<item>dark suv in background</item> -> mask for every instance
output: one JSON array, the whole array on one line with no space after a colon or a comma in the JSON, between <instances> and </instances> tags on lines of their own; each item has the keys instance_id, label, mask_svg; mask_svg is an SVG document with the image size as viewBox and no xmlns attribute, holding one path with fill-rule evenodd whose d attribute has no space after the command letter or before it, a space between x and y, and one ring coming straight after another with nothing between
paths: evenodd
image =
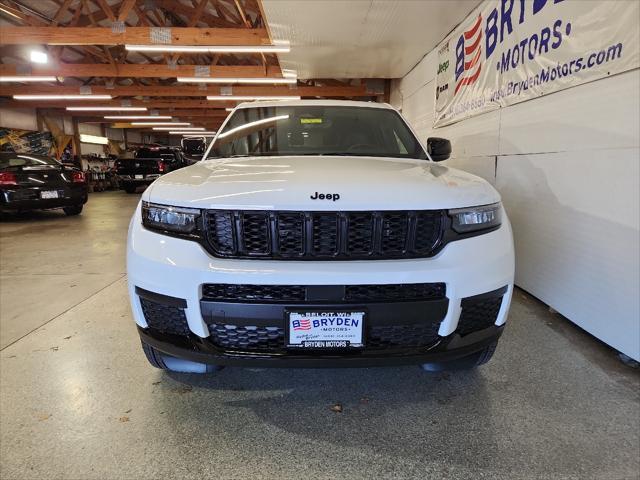
<instances>
[{"instance_id":1,"label":"dark suv in background","mask_svg":"<svg viewBox=\"0 0 640 480\"><path fill-rule=\"evenodd\" d=\"M136 151L134 158L120 158L116 161L115 168L123 189L128 193L133 193L141 186L147 186L160 176L171 171L181 168L187 165L182 154L178 149L166 147L143 147Z\"/></svg>"}]
</instances>

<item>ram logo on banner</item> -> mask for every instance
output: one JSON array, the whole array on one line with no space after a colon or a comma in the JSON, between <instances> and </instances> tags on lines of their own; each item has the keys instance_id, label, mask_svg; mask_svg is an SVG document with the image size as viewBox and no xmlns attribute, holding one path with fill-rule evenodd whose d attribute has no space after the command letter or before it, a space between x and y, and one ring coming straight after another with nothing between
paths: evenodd
<instances>
[{"instance_id":1,"label":"ram logo on banner","mask_svg":"<svg viewBox=\"0 0 640 480\"><path fill-rule=\"evenodd\" d=\"M486 0L439 46L434 127L444 126L483 113L636 68L640 67L640 3L636 0L595 1L573 0Z\"/></svg>"}]
</instances>

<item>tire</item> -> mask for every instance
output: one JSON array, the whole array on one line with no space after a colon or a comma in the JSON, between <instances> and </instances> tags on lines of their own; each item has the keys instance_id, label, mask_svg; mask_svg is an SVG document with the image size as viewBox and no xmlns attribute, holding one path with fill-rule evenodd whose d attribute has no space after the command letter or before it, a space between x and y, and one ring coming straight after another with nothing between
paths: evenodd
<instances>
[{"instance_id":1,"label":"tire","mask_svg":"<svg viewBox=\"0 0 640 480\"><path fill-rule=\"evenodd\" d=\"M423 364L420 366L423 370L431 372L451 371L458 370L467 370L476 368L489 362L493 356L497 347L497 340L480 351L459 359L443 362L439 362Z\"/></svg>"},{"instance_id":2,"label":"tire","mask_svg":"<svg viewBox=\"0 0 640 480\"><path fill-rule=\"evenodd\" d=\"M124 187L124 191L125 189L126 193L131 194L136 193L137 187L136 185L125 184Z\"/></svg>"},{"instance_id":3,"label":"tire","mask_svg":"<svg viewBox=\"0 0 640 480\"><path fill-rule=\"evenodd\" d=\"M152 366L159 369L181 373L213 373L223 369L222 366L199 363L170 356L162 353L153 347L143 342L142 343L142 349L147 359Z\"/></svg>"},{"instance_id":4,"label":"tire","mask_svg":"<svg viewBox=\"0 0 640 480\"><path fill-rule=\"evenodd\" d=\"M66 215L69 216L79 215L82 211L83 209L83 205L73 205L75 206L64 207L63 210Z\"/></svg>"}]
</instances>

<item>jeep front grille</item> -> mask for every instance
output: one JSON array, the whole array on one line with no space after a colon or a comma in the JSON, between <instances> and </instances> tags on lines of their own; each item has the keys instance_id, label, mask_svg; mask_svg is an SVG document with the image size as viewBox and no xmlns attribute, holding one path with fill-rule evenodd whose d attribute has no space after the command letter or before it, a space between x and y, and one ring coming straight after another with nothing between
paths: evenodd
<instances>
[{"instance_id":1,"label":"jeep front grille","mask_svg":"<svg viewBox=\"0 0 640 480\"><path fill-rule=\"evenodd\" d=\"M421 258L433 256L443 244L446 212L442 210L414 211L330 212L289 212L208 210L203 213L204 244L212 254L220 257L307 260L327 260L331 259L350 260L406 258Z\"/></svg>"}]
</instances>

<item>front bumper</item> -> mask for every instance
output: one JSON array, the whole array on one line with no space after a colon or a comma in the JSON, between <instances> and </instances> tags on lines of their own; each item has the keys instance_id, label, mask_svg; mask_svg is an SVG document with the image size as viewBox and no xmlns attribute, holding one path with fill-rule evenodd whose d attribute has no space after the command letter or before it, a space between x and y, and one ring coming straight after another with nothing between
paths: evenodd
<instances>
[{"instance_id":1,"label":"front bumper","mask_svg":"<svg viewBox=\"0 0 640 480\"><path fill-rule=\"evenodd\" d=\"M504 329L504 325L491 327L463 337L457 334L442 338L440 342L429 349L419 350L388 352L381 351L369 353L363 352L303 353L297 352L290 354L286 353L270 354L225 351L216 347L205 339L192 335L185 337L157 333L138 327L138 332L142 341L168 355L201 363L230 366L321 368L356 367L370 367L408 365L452 361L479 352L500 338Z\"/></svg>"},{"instance_id":2,"label":"front bumper","mask_svg":"<svg viewBox=\"0 0 640 480\"><path fill-rule=\"evenodd\" d=\"M0 210L5 211L27 211L32 210L61 208L69 206L82 205L87 202L88 198L87 188L85 184L65 187L29 187L3 188L0 193ZM60 198L50 199L40 199L41 191L57 190Z\"/></svg>"},{"instance_id":3,"label":"front bumper","mask_svg":"<svg viewBox=\"0 0 640 480\"><path fill-rule=\"evenodd\" d=\"M196 242L154 233L142 228L139 207L130 224L127 258L129 290L133 314L143 341L170 355L201 362L231 365L312 366L338 366L391 365L425 363L458 358L481 350L499 338L506 320L513 289L514 259L511 229L505 215L502 227L490 233L450 243L436 256L424 259L361 261L284 261L220 259L211 256ZM324 303L323 307L354 311L365 307L373 325L436 324L434 341L417 347L380 350L345 351L316 353L283 351L261 352L222 348L215 342L214 324L226 323L240 326L284 325L283 309L296 304L258 306L239 303L232 305L203 301L203 284L332 286L339 285L400 285L440 282L446 285L446 299L434 303L414 302L347 305L337 302ZM171 335L149 327L141 301L147 293L158 296L154 299L161 304L169 297L178 303L171 305L184 316L185 332L181 335ZM464 303L487 295L497 297L499 301L490 324L477 331L457 331Z\"/></svg>"},{"instance_id":4,"label":"front bumper","mask_svg":"<svg viewBox=\"0 0 640 480\"><path fill-rule=\"evenodd\" d=\"M150 184L160 177L160 174L147 174L143 175L143 178L136 178L135 175L128 175L118 175L119 182L123 184L134 184L139 185L146 184Z\"/></svg>"}]
</instances>

